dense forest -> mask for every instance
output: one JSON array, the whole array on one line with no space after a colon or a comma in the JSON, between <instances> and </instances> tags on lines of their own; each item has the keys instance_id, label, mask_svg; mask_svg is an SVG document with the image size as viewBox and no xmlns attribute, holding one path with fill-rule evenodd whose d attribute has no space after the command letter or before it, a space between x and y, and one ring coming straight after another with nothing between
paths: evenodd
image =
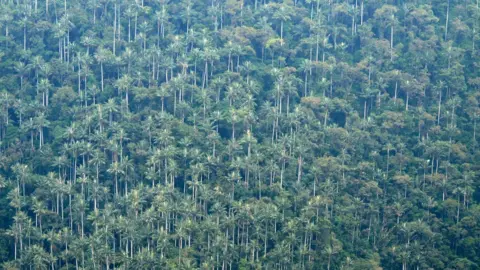
<instances>
[{"instance_id":1,"label":"dense forest","mask_svg":"<svg viewBox=\"0 0 480 270\"><path fill-rule=\"evenodd\" d=\"M480 113L480 2L476 0L0 0L0 264L3 269L316 269L412 269L480 269L480 151L477 124Z\"/></svg>"}]
</instances>

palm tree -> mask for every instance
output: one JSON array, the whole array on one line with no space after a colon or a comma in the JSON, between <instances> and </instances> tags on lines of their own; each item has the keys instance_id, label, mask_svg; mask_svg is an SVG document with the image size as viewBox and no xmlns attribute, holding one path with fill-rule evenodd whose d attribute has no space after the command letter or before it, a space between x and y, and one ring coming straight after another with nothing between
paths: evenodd
<instances>
[{"instance_id":1,"label":"palm tree","mask_svg":"<svg viewBox=\"0 0 480 270\"><path fill-rule=\"evenodd\" d=\"M99 48L98 48L94 56L98 63L99 62L100 63L101 79L101 90L103 93L104 87L104 63L110 59L111 59L112 56L110 51L108 49L101 47Z\"/></svg>"},{"instance_id":2,"label":"palm tree","mask_svg":"<svg viewBox=\"0 0 480 270\"><path fill-rule=\"evenodd\" d=\"M32 197L32 209L35 214L35 227L39 226L40 232L41 234L42 232L42 215L44 215L48 213L47 209L46 209L43 201L35 197Z\"/></svg>"},{"instance_id":3,"label":"palm tree","mask_svg":"<svg viewBox=\"0 0 480 270\"><path fill-rule=\"evenodd\" d=\"M106 171L110 173L110 174L114 174L115 188L115 196L117 199L118 195L118 175L120 174L124 174L124 172L121 167L119 162L115 161L116 162L111 163L110 168Z\"/></svg>"},{"instance_id":4,"label":"palm tree","mask_svg":"<svg viewBox=\"0 0 480 270\"><path fill-rule=\"evenodd\" d=\"M50 230L49 230L47 234L44 235L45 241L46 239L49 243L49 258L51 262L50 265L52 270L53 269L54 269L55 256L54 255L53 248L58 242L59 244L60 236L60 232L56 232L52 229Z\"/></svg>"},{"instance_id":5,"label":"palm tree","mask_svg":"<svg viewBox=\"0 0 480 270\"><path fill-rule=\"evenodd\" d=\"M284 42L283 40L284 26L284 22L285 22L290 20L292 15L293 15L293 11L292 8L288 5L284 4L280 4L277 6L275 6L276 9L273 14L273 19L279 20L280 22L280 38L282 46ZM269 4L273 6L275 4Z\"/></svg>"},{"instance_id":6,"label":"palm tree","mask_svg":"<svg viewBox=\"0 0 480 270\"><path fill-rule=\"evenodd\" d=\"M28 247L25 252L25 259L24 257L25 266L29 265L34 267L34 269L44 270L48 270L49 268L49 263L50 261L49 256L40 245L33 245L29 247Z\"/></svg>"},{"instance_id":7,"label":"palm tree","mask_svg":"<svg viewBox=\"0 0 480 270\"><path fill-rule=\"evenodd\" d=\"M232 133L231 138L234 142L235 138L235 124L239 122L239 119L238 110L234 109L235 108L230 108L228 116L229 122L231 123Z\"/></svg>"},{"instance_id":8,"label":"palm tree","mask_svg":"<svg viewBox=\"0 0 480 270\"><path fill-rule=\"evenodd\" d=\"M393 210L396 217L396 222L398 225L400 221L400 217L404 214L405 209L403 205L401 203L397 202L392 206Z\"/></svg>"},{"instance_id":9,"label":"palm tree","mask_svg":"<svg viewBox=\"0 0 480 270\"><path fill-rule=\"evenodd\" d=\"M170 97L171 95L170 89L164 85L163 85L158 88L157 87L156 95L161 98L161 111L164 112L165 98Z\"/></svg>"},{"instance_id":10,"label":"palm tree","mask_svg":"<svg viewBox=\"0 0 480 270\"><path fill-rule=\"evenodd\" d=\"M134 168L135 168L132 160L130 160L128 156L126 156L122 158L121 157L120 166L122 169L124 175L125 193L126 198L128 195L128 181L131 181L129 172L132 171L133 174Z\"/></svg>"},{"instance_id":11,"label":"palm tree","mask_svg":"<svg viewBox=\"0 0 480 270\"><path fill-rule=\"evenodd\" d=\"M202 88L204 88L208 86L209 76L209 64L208 66L209 62L211 67L210 73L213 73L212 68L213 70L213 63L216 59L217 61L219 57L218 51L216 49L209 47L205 47L201 55L204 61L204 70L202 78Z\"/></svg>"},{"instance_id":12,"label":"palm tree","mask_svg":"<svg viewBox=\"0 0 480 270\"><path fill-rule=\"evenodd\" d=\"M41 79L39 85L38 84L38 89L42 94L42 105L48 107L49 95L49 91L52 87L48 79Z\"/></svg>"},{"instance_id":13,"label":"palm tree","mask_svg":"<svg viewBox=\"0 0 480 270\"><path fill-rule=\"evenodd\" d=\"M130 76L126 74L121 77L121 78L117 80L115 85L117 88L120 94L123 92L125 92L125 98L127 111L128 111L129 105L129 90L131 86L132 80Z\"/></svg>"},{"instance_id":14,"label":"palm tree","mask_svg":"<svg viewBox=\"0 0 480 270\"><path fill-rule=\"evenodd\" d=\"M304 59L300 66L300 69L303 71L304 75L304 96L306 97L308 94L308 77L309 73L311 76L312 72L312 69L314 66L312 61L307 59Z\"/></svg>"},{"instance_id":15,"label":"palm tree","mask_svg":"<svg viewBox=\"0 0 480 270\"><path fill-rule=\"evenodd\" d=\"M50 123L46 118L44 113L40 113L34 120L35 125L38 130L40 138L39 141L39 148L42 149L42 145L44 144L44 129L48 127L50 124ZM48 103L47 101L47 105L48 107Z\"/></svg>"},{"instance_id":16,"label":"palm tree","mask_svg":"<svg viewBox=\"0 0 480 270\"><path fill-rule=\"evenodd\" d=\"M26 64L23 62L16 62L15 65L15 70L17 71L18 75L20 78L20 89L23 90L24 88L24 79L25 77L30 71L31 66Z\"/></svg>"},{"instance_id":17,"label":"palm tree","mask_svg":"<svg viewBox=\"0 0 480 270\"><path fill-rule=\"evenodd\" d=\"M160 47L160 34L163 40L165 37L165 24L167 24L169 20L168 7L167 5L162 5L160 10L155 13L155 15L157 22L157 47Z\"/></svg>"},{"instance_id":18,"label":"palm tree","mask_svg":"<svg viewBox=\"0 0 480 270\"><path fill-rule=\"evenodd\" d=\"M31 173L30 169L28 165L20 164L15 164L12 168L13 171L15 175L17 182L17 191L22 190L22 196L25 196L25 184L28 179L29 178Z\"/></svg>"},{"instance_id":19,"label":"palm tree","mask_svg":"<svg viewBox=\"0 0 480 270\"><path fill-rule=\"evenodd\" d=\"M108 111L109 115L109 124L112 125L113 117L115 112L118 112L117 105L114 99L113 98L109 98L111 99L108 99L107 103L104 104L103 109L107 111Z\"/></svg>"}]
</instances>

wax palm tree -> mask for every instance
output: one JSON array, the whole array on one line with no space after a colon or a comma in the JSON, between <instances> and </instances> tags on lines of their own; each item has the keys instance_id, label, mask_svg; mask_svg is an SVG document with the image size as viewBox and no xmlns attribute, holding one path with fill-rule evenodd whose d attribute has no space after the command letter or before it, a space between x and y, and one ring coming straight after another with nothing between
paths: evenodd
<instances>
[{"instance_id":1,"label":"wax palm tree","mask_svg":"<svg viewBox=\"0 0 480 270\"><path fill-rule=\"evenodd\" d=\"M108 49L101 47L99 48L98 48L94 56L98 63L99 61L100 65L100 69L101 85L101 90L103 93L104 89L104 63L108 61L112 56L110 51Z\"/></svg>"},{"instance_id":2,"label":"wax palm tree","mask_svg":"<svg viewBox=\"0 0 480 270\"><path fill-rule=\"evenodd\" d=\"M23 90L24 88L24 78L29 74L31 67L30 65L26 64L23 62L16 62L15 65L15 70L17 71L18 75L20 78L20 89Z\"/></svg>"},{"instance_id":3,"label":"wax palm tree","mask_svg":"<svg viewBox=\"0 0 480 270\"><path fill-rule=\"evenodd\" d=\"M312 70L314 66L312 61L307 59L304 59L301 64L300 66L300 70L302 70L304 74L304 96L306 97L308 94L308 84L309 86L308 79L308 75L312 75Z\"/></svg>"},{"instance_id":4,"label":"wax palm tree","mask_svg":"<svg viewBox=\"0 0 480 270\"><path fill-rule=\"evenodd\" d=\"M25 257L21 260L23 261L25 266L29 265L34 267L36 269L43 270L47 270L49 267L49 261L50 263L49 255L45 252L43 248L38 245L31 245L25 252Z\"/></svg>"},{"instance_id":5,"label":"wax palm tree","mask_svg":"<svg viewBox=\"0 0 480 270\"><path fill-rule=\"evenodd\" d=\"M132 82L132 78L128 75L126 74L116 81L115 85L117 88L120 94L124 92L125 94L125 100L127 109L128 111L129 103L129 91L131 87Z\"/></svg>"},{"instance_id":6,"label":"wax palm tree","mask_svg":"<svg viewBox=\"0 0 480 270\"><path fill-rule=\"evenodd\" d=\"M35 214L35 225L36 227L39 226L40 233L42 233L42 216L48 213L48 210L47 210L43 201L35 197L33 197L32 200L32 210Z\"/></svg>"},{"instance_id":7,"label":"wax palm tree","mask_svg":"<svg viewBox=\"0 0 480 270\"><path fill-rule=\"evenodd\" d=\"M275 10L273 14L272 18L280 21L280 38L282 43L283 43L284 25L284 23L290 20L293 13L291 6L284 4L280 4L277 6L275 6ZM272 5L273 7L273 4L269 4Z\"/></svg>"},{"instance_id":8,"label":"wax palm tree","mask_svg":"<svg viewBox=\"0 0 480 270\"><path fill-rule=\"evenodd\" d=\"M121 158L120 165L121 169L124 173L123 172L124 176L123 178L125 186L125 196L128 196L128 182L132 180L131 177L133 176L130 174L134 173L135 168L133 164L133 162L128 156L124 156L126 157Z\"/></svg>"},{"instance_id":9,"label":"wax palm tree","mask_svg":"<svg viewBox=\"0 0 480 270\"><path fill-rule=\"evenodd\" d=\"M110 174L114 174L115 188L114 186L115 193L115 197L117 198L119 194L118 185L118 176L124 174L124 172L121 167L119 162L115 161L116 162L111 163L110 168L106 171L110 173Z\"/></svg>"}]
</instances>

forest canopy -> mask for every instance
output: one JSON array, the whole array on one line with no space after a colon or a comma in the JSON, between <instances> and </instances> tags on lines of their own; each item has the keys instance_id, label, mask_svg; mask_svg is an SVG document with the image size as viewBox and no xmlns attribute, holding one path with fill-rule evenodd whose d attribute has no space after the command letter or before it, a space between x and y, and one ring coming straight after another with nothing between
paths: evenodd
<instances>
[{"instance_id":1,"label":"forest canopy","mask_svg":"<svg viewBox=\"0 0 480 270\"><path fill-rule=\"evenodd\" d=\"M480 154L477 121L480 116L480 8L478 0L13 0L0 0L0 243L0 264L2 269L333 269L357 270L372 269L480 269Z\"/></svg>"}]
</instances>

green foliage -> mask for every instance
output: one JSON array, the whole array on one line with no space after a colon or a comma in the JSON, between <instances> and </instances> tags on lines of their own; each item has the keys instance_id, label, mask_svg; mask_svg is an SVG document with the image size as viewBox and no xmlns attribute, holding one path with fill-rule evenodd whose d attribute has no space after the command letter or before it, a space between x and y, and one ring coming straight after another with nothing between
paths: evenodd
<instances>
[{"instance_id":1,"label":"green foliage","mask_svg":"<svg viewBox=\"0 0 480 270\"><path fill-rule=\"evenodd\" d=\"M477 124L480 114L480 9L476 1L323 1L317 0L47 1L1 1L0 10L0 206L0 260L3 269L412 269L478 269L480 260L480 184L478 177L480 157Z\"/></svg>"}]
</instances>

